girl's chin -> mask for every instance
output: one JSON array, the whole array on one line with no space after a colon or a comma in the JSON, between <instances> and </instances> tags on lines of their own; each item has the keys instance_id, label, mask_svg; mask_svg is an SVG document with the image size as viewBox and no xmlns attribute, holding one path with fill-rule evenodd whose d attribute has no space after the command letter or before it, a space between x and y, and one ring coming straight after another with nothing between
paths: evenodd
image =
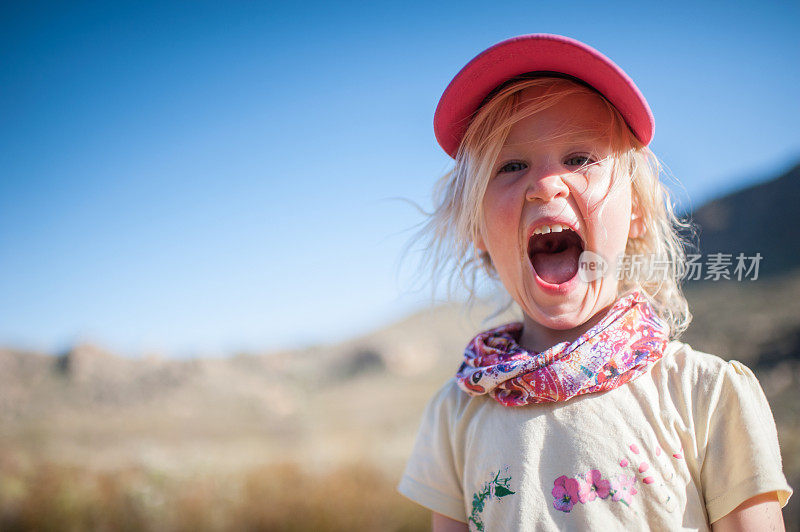
<instances>
[{"instance_id":1,"label":"girl's chin","mask_svg":"<svg viewBox=\"0 0 800 532\"><path fill-rule=\"evenodd\" d=\"M554 331L568 331L578 329L582 332L599 322L606 313L607 308L614 302L613 296L599 297L601 294L588 294L584 292L575 298L566 298L554 305L534 305L529 311L525 310L526 322L536 328L542 328Z\"/></svg>"},{"instance_id":2,"label":"girl's chin","mask_svg":"<svg viewBox=\"0 0 800 532\"><path fill-rule=\"evenodd\" d=\"M577 316L561 316L555 317L543 316L533 320L540 327L553 330L566 331L578 328L585 324L589 318Z\"/></svg>"},{"instance_id":3,"label":"girl's chin","mask_svg":"<svg viewBox=\"0 0 800 532\"><path fill-rule=\"evenodd\" d=\"M533 321L538 326L553 330L560 330L565 331L581 327L593 318L596 313L594 302L591 297L587 297L586 290L579 293L574 293L567 297L562 297L554 304L533 304L525 313L529 321Z\"/></svg>"},{"instance_id":4,"label":"girl's chin","mask_svg":"<svg viewBox=\"0 0 800 532\"><path fill-rule=\"evenodd\" d=\"M613 303L613 296L605 293L613 287L599 279L586 282L577 275L566 283L556 289L548 289L542 290L541 279L536 279L535 286L529 287L528 292L530 298L525 305L520 305L525 313L529 317L527 321L533 321L537 325L548 329L565 331L581 327L594 318L598 312L608 304Z\"/></svg>"}]
</instances>

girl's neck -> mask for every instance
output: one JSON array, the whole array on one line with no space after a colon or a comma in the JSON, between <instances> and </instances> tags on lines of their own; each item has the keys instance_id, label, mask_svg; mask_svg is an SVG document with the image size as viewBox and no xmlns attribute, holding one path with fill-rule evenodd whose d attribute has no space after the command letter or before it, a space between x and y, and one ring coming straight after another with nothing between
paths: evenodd
<instances>
[{"instance_id":1,"label":"girl's neck","mask_svg":"<svg viewBox=\"0 0 800 532\"><path fill-rule=\"evenodd\" d=\"M552 329L545 327L531 319L526 315L524 319L524 326L518 343L523 348L530 352L534 352L539 353L555 345L563 342L567 342L571 343L602 320L610 309L612 305L601 310L584 323L574 328L561 330L557 329Z\"/></svg>"}]
</instances>

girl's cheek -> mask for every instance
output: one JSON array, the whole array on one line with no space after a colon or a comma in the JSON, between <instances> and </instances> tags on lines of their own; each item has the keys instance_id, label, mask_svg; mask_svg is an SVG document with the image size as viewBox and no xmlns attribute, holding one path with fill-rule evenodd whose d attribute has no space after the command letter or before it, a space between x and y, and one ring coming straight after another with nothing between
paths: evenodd
<instances>
[{"instance_id":1,"label":"girl's cheek","mask_svg":"<svg viewBox=\"0 0 800 532\"><path fill-rule=\"evenodd\" d=\"M519 192L510 187L496 188L485 196L483 207L485 212L491 211L494 216L511 218L512 216L515 204L519 204Z\"/></svg>"},{"instance_id":2,"label":"girl's cheek","mask_svg":"<svg viewBox=\"0 0 800 532\"><path fill-rule=\"evenodd\" d=\"M612 187L611 179L598 179L598 181L592 182L588 188L585 197L585 203L590 211L593 212L598 209L605 208L619 209L625 206L626 201L626 191L618 187Z\"/></svg>"},{"instance_id":3,"label":"girl's cheek","mask_svg":"<svg viewBox=\"0 0 800 532\"><path fill-rule=\"evenodd\" d=\"M506 232L505 228L508 222L509 217L509 210L503 200L499 195L488 195L484 197L483 208L482 225L484 229L484 234L489 237Z\"/></svg>"},{"instance_id":4,"label":"girl's cheek","mask_svg":"<svg viewBox=\"0 0 800 532\"><path fill-rule=\"evenodd\" d=\"M602 208L604 203L609 199L600 192L595 191L587 197L585 202L587 206L587 209L590 215L595 214L598 210Z\"/></svg>"}]
</instances>

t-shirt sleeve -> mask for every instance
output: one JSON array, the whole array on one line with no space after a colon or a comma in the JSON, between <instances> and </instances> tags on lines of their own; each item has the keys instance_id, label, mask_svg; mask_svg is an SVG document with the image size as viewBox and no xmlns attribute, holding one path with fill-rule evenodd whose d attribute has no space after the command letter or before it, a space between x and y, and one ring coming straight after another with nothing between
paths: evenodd
<instances>
[{"instance_id":1,"label":"t-shirt sleeve","mask_svg":"<svg viewBox=\"0 0 800 532\"><path fill-rule=\"evenodd\" d=\"M709 521L713 522L725 516L746 500L763 493L776 492L781 505L785 505L792 491L782 471L782 464L775 423L768 402L758 381L750 369L737 361L731 361L722 365L718 380L709 398L707 419L704 424L707 428L705 452L700 472Z\"/></svg>"},{"instance_id":2,"label":"t-shirt sleeve","mask_svg":"<svg viewBox=\"0 0 800 532\"><path fill-rule=\"evenodd\" d=\"M429 401L425 408L413 448L402 477L397 487L400 493L417 503L443 515L462 522L467 522L460 479L462 478L463 464L459 463L454 445L455 438L453 434L458 394L462 393L451 378Z\"/></svg>"}]
</instances>

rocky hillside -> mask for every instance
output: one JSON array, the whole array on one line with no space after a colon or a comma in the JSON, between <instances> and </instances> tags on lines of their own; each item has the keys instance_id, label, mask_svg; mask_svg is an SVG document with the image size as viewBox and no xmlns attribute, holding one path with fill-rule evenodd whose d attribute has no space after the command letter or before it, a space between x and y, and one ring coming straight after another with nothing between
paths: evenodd
<instances>
[{"instance_id":1,"label":"rocky hillside","mask_svg":"<svg viewBox=\"0 0 800 532\"><path fill-rule=\"evenodd\" d=\"M769 276L788 272L800 267L800 248L796 232L800 224L797 220L800 195L800 162L776 178L721 197L706 203L692 213L692 219L699 227L699 244L701 253L730 253L735 257L741 252L748 257L760 253L762 257L759 268L759 275Z\"/></svg>"}]
</instances>

